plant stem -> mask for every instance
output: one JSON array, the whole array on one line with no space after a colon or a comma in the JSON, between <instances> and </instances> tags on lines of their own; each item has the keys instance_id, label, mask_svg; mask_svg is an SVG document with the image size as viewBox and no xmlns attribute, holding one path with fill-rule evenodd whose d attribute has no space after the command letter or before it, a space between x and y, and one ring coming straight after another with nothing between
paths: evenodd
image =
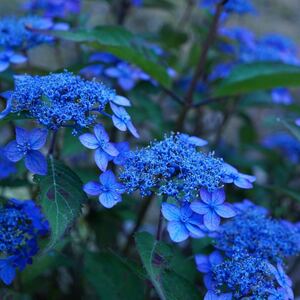
<instances>
[{"instance_id":1,"label":"plant stem","mask_svg":"<svg viewBox=\"0 0 300 300\"><path fill-rule=\"evenodd\" d=\"M134 234L139 230L141 226L152 201L154 197L154 193L150 196L145 198L143 203L138 214L136 222L134 227L129 234L123 252L124 255L127 255L131 247L134 240Z\"/></svg>"},{"instance_id":2,"label":"plant stem","mask_svg":"<svg viewBox=\"0 0 300 300\"><path fill-rule=\"evenodd\" d=\"M216 35L218 27L218 25L224 5L226 4L228 0L224 0L217 4L215 13L202 49L200 53L197 65L185 98L185 104L178 118L177 123L177 130L180 131L183 129L185 120L188 113L193 104L193 98L197 87L198 81L202 79L204 74L206 61L210 47L212 46L215 40Z\"/></svg>"},{"instance_id":3,"label":"plant stem","mask_svg":"<svg viewBox=\"0 0 300 300\"><path fill-rule=\"evenodd\" d=\"M123 25L125 21L131 6L131 1L129 0L121 0L120 3L119 8L117 12L117 24L119 25Z\"/></svg>"},{"instance_id":4,"label":"plant stem","mask_svg":"<svg viewBox=\"0 0 300 300\"><path fill-rule=\"evenodd\" d=\"M57 135L57 130L54 130L52 134L52 138L48 153L48 156L53 155L55 150L56 141Z\"/></svg>"},{"instance_id":5,"label":"plant stem","mask_svg":"<svg viewBox=\"0 0 300 300\"><path fill-rule=\"evenodd\" d=\"M160 241L161 237L162 230L163 218L162 213L160 208L160 211L158 223L156 235L156 240L159 241Z\"/></svg>"}]
</instances>

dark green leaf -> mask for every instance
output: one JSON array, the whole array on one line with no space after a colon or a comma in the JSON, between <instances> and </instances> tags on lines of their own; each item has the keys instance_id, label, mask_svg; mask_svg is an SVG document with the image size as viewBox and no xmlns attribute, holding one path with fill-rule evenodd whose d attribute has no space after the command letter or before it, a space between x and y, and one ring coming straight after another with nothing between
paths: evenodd
<instances>
[{"instance_id":1,"label":"dark green leaf","mask_svg":"<svg viewBox=\"0 0 300 300\"><path fill-rule=\"evenodd\" d=\"M45 176L36 176L35 181L39 184L40 192L40 197L42 208L47 220L49 221L51 229L51 237L49 243L46 248L47 251L54 246L55 246L67 229L80 214L81 206L87 199L86 195L82 189L83 184L78 176L70 169L62 163L55 160L51 155L48 161L48 174Z\"/></svg>"},{"instance_id":2,"label":"dark green leaf","mask_svg":"<svg viewBox=\"0 0 300 300\"><path fill-rule=\"evenodd\" d=\"M174 253L170 247L166 244L155 240L153 236L147 233L138 233L136 236L136 242L138 251L144 266L153 285L158 295L161 300L188 300L199 299L199 294L194 285L186 278L177 273L176 268L179 272L178 266L174 269Z\"/></svg>"},{"instance_id":3,"label":"dark green leaf","mask_svg":"<svg viewBox=\"0 0 300 300\"><path fill-rule=\"evenodd\" d=\"M85 258L84 276L94 289L99 299L120 300L128 299L133 300L144 300L144 281L137 276L128 265L111 253L92 254L88 253Z\"/></svg>"},{"instance_id":4,"label":"dark green leaf","mask_svg":"<svg viewBox=\"0 0 300 300\"><path fill-rule=\"evenodd\" d=\"M300 67L278 63L254 63L250 64L245 64L236 66L227 78L221 82L219 87L214 91L214 96L226 96L237 95L260 90L264 90L282 86L291 87L295 87L300 85Z\"/></svg>"}]
</instances>

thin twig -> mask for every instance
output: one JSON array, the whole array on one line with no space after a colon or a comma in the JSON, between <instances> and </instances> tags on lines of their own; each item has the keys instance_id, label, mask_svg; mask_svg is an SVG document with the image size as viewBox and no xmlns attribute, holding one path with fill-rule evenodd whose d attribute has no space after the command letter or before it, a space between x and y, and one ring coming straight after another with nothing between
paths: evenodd
<instances>
[{"instance_id":1,"label":"thin twig","mask_svg":"<svg viewBox=\"0 0 300 300\"><path fill-rule=\"evenodd\" d=\"M57 135L57 130L54 130L52 134L52 138L48 153L48 156L53 155L55 150L56 141Z\"/></svg>"},{"instance_id":2,"label":"thin twig","mask_svg":"<svg viewBox=\"0 0 300 300\"><path fill-rule=\"evenodd\" d=\"M160 241L161 237L162 227L163 222L163 218L162 213L160 208L160 210L158 223L156 235L156 240L159 241Z\"/></svg>"},{"instance_id":3,"label":"thin twig","mask_svg":"<svg viewBox=\"0 0 300 300\"><path fill-rule=\"evenodd\" d=\"M188 112L192 106L193 102L194 94L196 90L198 82L203 78L206 63L209 50L214 43L218 27L218 25L224 5L226 4L228 0L223 0L216 6L216 10L205 41L202 49L199 56L198 63L185 97L185 105L178 118L177 125L178 131L183 129L185 119Z\"/></svg>"}]
</instances>

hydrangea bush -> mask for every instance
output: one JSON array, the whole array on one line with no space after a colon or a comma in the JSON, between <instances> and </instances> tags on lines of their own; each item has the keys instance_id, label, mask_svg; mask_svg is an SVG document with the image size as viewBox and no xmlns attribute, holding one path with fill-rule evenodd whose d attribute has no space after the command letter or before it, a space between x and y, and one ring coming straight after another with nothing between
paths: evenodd
<instances>
[{"instance_id":1,"label":"hydrangea bush","mask_svg":"<svg viewBox=\"0 0 300 300\"><path fill-rule=\"evenodd\" d=\"M224 300L228 299L291 300L300 297L300 271L299 178L300 137L299 107L300 63L298 41L279 33L264 31L264 7L251 1L231 0L148 1L24 0L10 10L9 0L1 2L0 39L0 299L41 299Z\"/></svg>"}]
</instances>

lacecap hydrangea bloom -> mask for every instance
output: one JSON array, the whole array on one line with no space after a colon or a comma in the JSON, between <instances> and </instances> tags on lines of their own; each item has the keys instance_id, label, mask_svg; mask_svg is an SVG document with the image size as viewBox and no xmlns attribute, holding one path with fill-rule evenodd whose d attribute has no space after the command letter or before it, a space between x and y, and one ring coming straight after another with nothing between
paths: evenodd
<instances>
[{"instance_id":1,"label":"lacecap hydrangea bloom","mask_svg":"<svg viewBox=\"0 0 300 300\"><path fill-rule=\"evenodd\" d=\"M234 168L225 163L221 158L217 158L212 153L198 152L198 147L205 146L207 142L199 138L178 133L173 134L160 141L154 141L149 146L130 152L121 169L119 177L124 186L127 194L138 190L142 196L148 196L152 194L163 196L162 213L169 222L168 229L171 239L176 242L180 242L190 237L203 237L206 233L218 230L221 218L230 218L234 216L235 212L232 206L225 202L224 184L233 183L242 188L251 188L255 177L240 173Z\"/></svg>"},{"instance_id":2,"label":"lacecap hydrangea bloom","mask_svg":"<svg viewBox=\"0 0 300 300\"><path fill-rule=\"evenodd\" d=\"M129 130L135 137L139 137L129 115L123 106L131 106L130 101L125 97L116 95L115 91L98 82L85 80L80 77L66 71L65 72L43 76L31 76L27 75L15 76L15 89L5 93L7 104L6 109L0 113L1 119L11 113L22 114L31 119L33 119L40 125L47 128L34 129L30 132L21 128L17 128L16 133L16 140L9 143L5 149L7 158L12 162L16 162L24 158L27 169L36 174L45 175L47 171L47 165L46 160L39 150L45 145L48 129L55 132L62 127L68 127L72 128L75 135L82 131L94 126L93 133L84 133L79 137L80 141L86 148L95 150L95 161L97 165L102 171L106 170L109 160L120 165L124 159L123 154L129 151L127 143L120 143L114 144L109 141L109 137L103 126L99 121L99 117L111 118L113 123L119 130L124 131ZM111 113L105 112L109 105Z\"/></svg>"},{"instance_id":3,"label":"lacecap hydrangea bloom","mask_svg":"<svg viewBox=\"0 0 300 300\"><path fill-rule=\"evenodd\" d=\"M31 264L33 256L37 254L38 250L38 239L46 235L49 230L49 226L42 213L33 201L29 200L19 201L21 200L12 199L4 206L0 208L0 251L1 255L0 262L0 277L1 281L8 285L12 283L16 275L16 271L23 271L27 264Z\"/></svg>"},{"instance_id":4,"label":"lacecap hydrangea bloom","mask_svg":"<svg viewBox=\"0 0 300 300\"><path fill-rule=\"evenodd\" d=\"M292 282L286 274L284 268L284 260L289 257L299 254L300 250L300 232L299 227L291 223L280 220L275 220L269 217L266 209L255 205L248 200L234 205L237 216L221 226L214 240L214 245L216 250L209 255L196 255L195 259L198 270L204 274L204 279L205 285L208 290L205 299L220 299L220 297L225 297L225 299L239 299L243 298L252 299L293 299Z\"/></svg>"}]
</instances>

